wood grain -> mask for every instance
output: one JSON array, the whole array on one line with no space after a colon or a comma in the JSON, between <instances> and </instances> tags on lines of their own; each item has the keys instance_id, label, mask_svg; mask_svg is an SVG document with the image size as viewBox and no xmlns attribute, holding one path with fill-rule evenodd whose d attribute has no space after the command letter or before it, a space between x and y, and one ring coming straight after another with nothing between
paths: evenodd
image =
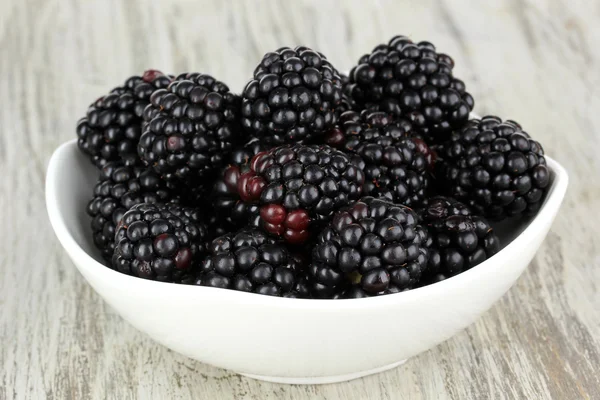
<instances>
[{"instance_id":1,"label":"wood grain","mask_svg":"<svg viewBox=\"0 0 600 400\"><path fill-rule=\"evenodd\" d=\"M381 1L204 1L6 0L0 3L0 226L3 230L0 248L0 399L121 399L148 398L321 399L348 398L367 399L515 399L600 399L600 229L600 162L597 155L600 144L600 53L600 2L560 0L512 0L492 2L433 0L403 2ZM565 203L549 235L529 269L508 294L473 326L441 345L388 372L342 384L318 386L287 386L254 381L188 359L159 346L132 328L105 305L78 274L51 231L44 205L44 171L53 149L74 136L74 124L90 102L130 75L151 67L173 72L197 70L214 74L240 91L263 52L285 45L307 44L325 53L340 70L349 69L359 56L398 32L431 41L456 59L456 74L464 79L475 99L478 114L492 113L520 121L570 173L571 183Z\"/></svg>"}]
</instances>

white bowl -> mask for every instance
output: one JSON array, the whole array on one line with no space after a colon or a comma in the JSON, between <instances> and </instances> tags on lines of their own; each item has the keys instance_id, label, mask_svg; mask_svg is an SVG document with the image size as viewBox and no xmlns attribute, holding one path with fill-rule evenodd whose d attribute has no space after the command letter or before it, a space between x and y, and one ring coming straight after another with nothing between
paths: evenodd
<instances>
[{"instance_id":1,"label":"white bowl","mask_svg":"<svg viewBox=\"0 0 600 400\"><path fill-rule=\"evenodd\" d=\"M364 299L329 300L286 299L221 289L154 282L121 274L104 266L92 240L85 208L99 173L77 149L76 141L72 140L56 149L49 164L46 181L46 197L48 213L56 235L76 266L96 292L128 322L158 342L175 351L200 361L263 380L286 383L328 383L348 380L389 369L449 338L472 323L508 290L529 263L549 230L565 194L568 181L567 172L556 162L547 156L547 162L551 172L551 185L543 206L535 218L500 228L504 249L483 263L457 276L432 285L402 293Z\"/></svg>"}]
</instances>

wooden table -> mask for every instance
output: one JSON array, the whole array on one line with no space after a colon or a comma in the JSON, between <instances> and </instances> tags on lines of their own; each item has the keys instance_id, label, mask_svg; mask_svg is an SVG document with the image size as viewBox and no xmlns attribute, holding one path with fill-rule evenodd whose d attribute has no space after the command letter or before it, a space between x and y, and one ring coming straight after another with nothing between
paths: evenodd
<instances>
[{"instance_id":1,"label":"wooden table","mask_svg":"<svg viewBox=\"0 0 600 400\"><path fill-rule=\"evenodd\" d=\"M479 2L439 0L394 2L264 1L113 1L5 0L0 3L0 371L0 399L86 399L173 398L326 399L514 398L600 399L600 178L600 55L599 2L553 0ZM185 358L157 344L132 328L103 303L77 272L52 233L44 206L45 167L54 148L75 136L74 125L89 103L130 75L151 67L173 72L192 70L213 73L239 92L263 53L284 45L306 44L323 52L341 70L349 69L363 53L399 32L420 40L429 40L456 59L456 74L466 81L480 114L492 113L521 122L570 173L571 182L566 201L537 257L510 292L475 324L448 341L389 372L341 384L318 386L288 386L259 382Z\"/></svg>"}]
</instances>

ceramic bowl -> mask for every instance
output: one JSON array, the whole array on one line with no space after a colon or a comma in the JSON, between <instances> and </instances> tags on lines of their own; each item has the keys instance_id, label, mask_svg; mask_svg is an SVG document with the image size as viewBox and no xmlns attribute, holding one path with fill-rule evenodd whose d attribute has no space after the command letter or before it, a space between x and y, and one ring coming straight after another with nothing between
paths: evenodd
<instances>
[{"instance_id":1,"label":"ceramic bowl","mask_svg":"<svg viewBox=\"0 0 600 400\"><path fill-rule=\"evenodd\" d=\"M528 265L545 237L558 211L566 191L568 181L567 172L556 162L547 156L547 163L551 172L551 184L542 208L534 218L506 224L499 229L504 248L485 262L459 275L432 285L396 294L363 299L331 300L287 299L206 287L179 285L146 280L125 275L104 266L98 251L94 247L85 208L99 173L77 149L76 141L72 140L56 150L49 163L46 182L46 198L49 217L57 237L77 268L97 293L129 323L159 343L175 351L205 363L232 370L251 377L269 381L300 384L325 383L349 380L392 368L446 340L471 324L509 289Z\"/></svg>"}]
</instances>

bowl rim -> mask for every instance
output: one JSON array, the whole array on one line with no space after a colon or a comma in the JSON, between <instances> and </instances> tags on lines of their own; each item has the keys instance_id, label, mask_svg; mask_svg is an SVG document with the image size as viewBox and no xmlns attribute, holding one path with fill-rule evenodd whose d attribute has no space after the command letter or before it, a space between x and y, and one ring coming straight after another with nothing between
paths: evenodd
<instances>
[{"instance_id":1,"label":"bowl rim","mask_svg":"<svg viewBox=\"0 0 600 400\"><path fill-rule=\"evenodd\" d=\"M78 244L67 227L64 217L58 205L57 196L59 189L57 176L60 171L61 159L67 157L72 150L78 151L75 138L59 146L53 153L48 165L45 184L47 213L56 236L79 270L84 269L98 279L135 290L154 292L159 289L166 296L226 296L232 302L273 307L294 308L311 308L323 311L334 311L348 308L377 307L404 302L417 302L437 291L446 291L463 287L470 281L487 272L486 268L492 258L460 274L433 284L403 292L383 296L355 299L299 299L268 296L226 289L152 281L131 276L116 271L97 261ZM522 251L524 246L531 242L543 225L545 219L553 219L563 200L568 184L568 173L557 161L545 155L548 166L554 174L554 178L539 211L524 230L493 257L500 257L504 254Z\"/></svg>"}]
</instances>

